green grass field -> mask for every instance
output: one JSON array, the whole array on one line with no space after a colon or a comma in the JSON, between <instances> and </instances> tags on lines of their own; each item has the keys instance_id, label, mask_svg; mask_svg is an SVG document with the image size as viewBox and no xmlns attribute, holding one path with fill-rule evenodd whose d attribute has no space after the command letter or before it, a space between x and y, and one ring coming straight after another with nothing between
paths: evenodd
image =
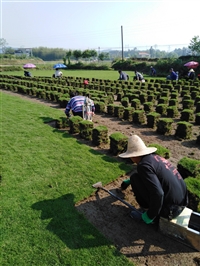
<instances>
[{"instance_id":1,"label":"green grass field","mask_svg":"<svg viewBox=\"0 0 200 266\"><path fill-rule=\"evenodd\" d=\"M1 217L1 265L6 266L16 265L25 266L33 265L42 266L54 266L58 265L73 266L94 266L98 265L107 266L114 266L133 265L103 236L74 208L75 203L89 196L93 191L92 184L101 181L105 184L130 171L130 166L119 162L114 159L96 152L89 147L79 142L72 136L51 127L44 123L49 119L56 119L64 116L62 111L0 92L1 118L1 203L2 208Z\"/></svg>"},{"instance_id":2,"label":"green grass field","mask_svg":"<svg viewBox=\"0 0 200 266\"><path fill-rule=\"evenodd\" d=\"M91 78L104 79L117 80L119 77L119 75L117 71L111 70L60 70L63 72L63 76L78 77L88 78L93 79ZM32 76L51 77L54 73L55 72L52 68L52 70L30 70ZM6 75L11 75L24 76L24 72L22 71L4 71L0 73ZM130 80L133 80L134 72L132 71L126 71L127 74L129 74Z\"/></svg>"},{"instance_id":3,"label":"green grass field","mask_svg":"<svg viewBox=\"0 0 200 266\"><path fill-rule=\"evenodd\" d=\"M110 80L116 80L119 78L119 74L118 71L110 70L71 70L65 69L67 70L60 70L63 72L63 76L68 77L79 77L93 79L91 78ZM56 72L52 69L53 70L34 70L36 69L30 70L30 71L33 77L52 77L52 75ZM0 74L14 76L24 76L24 72L22 71L2 71ZM129 76L129 80L132 81L135 75L133 71L125 71ZM147 75L144 75L144 78L147 80L151 78L153 78ZM156 77L156 79L167 79L164 77Z\"/></svg>"}]
</instances>

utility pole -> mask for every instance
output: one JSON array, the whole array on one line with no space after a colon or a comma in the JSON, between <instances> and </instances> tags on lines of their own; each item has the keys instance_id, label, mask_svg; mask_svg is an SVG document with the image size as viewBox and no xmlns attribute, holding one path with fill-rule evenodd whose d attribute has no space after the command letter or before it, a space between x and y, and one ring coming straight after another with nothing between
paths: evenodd
<instances>
[{"instance_id":1,"label":"utility pole","mask_svg":"<svg viewBox=\"0 0 200 266\"><path fill-rule=\"evenodd\" d=\"M124 51L123 44L123 26L121 26L121 36L122 50L122 62L124 59L124 52L123 49Z\"/></svg>"},{"instance_id":2,"label":"utility pole","mask_svg":"<svg viewBox=\"0 0 200 266\"><path fill-rule=\"evenodd\" d=\"M98 47L98 63L99 61L100 49L100 47Z\"/></svg>"}]
</instances>

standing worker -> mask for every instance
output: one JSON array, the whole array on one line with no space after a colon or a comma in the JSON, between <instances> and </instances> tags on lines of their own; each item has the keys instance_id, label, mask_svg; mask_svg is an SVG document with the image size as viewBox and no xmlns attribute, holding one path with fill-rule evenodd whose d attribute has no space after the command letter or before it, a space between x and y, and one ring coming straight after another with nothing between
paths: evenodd
<instances>
[{"instance_id":1,"label":"standing worker","mask_svg":"<svg viewBox=\"0 0 200 266\"><path fill-rule=\"evenodd\" d=\"M124 190L130 185L138 203L144 211L142 212L132 211L130 216L137 221L143 221L147 224L151 224L156 218L163 217L170 220L178 216L184 209L188 202L187 190L186 185L179 172L170 162L154 153L158 148L152 147L147 147L139 136L133 134L128 140L127 151L118 156L122 158L130 158L132 162L137 164L137 172L131 175L130 179L123 181L121 185L121 189Z\"/></svg>"},{"instance_id":2,"label":"standing worker","mask_svg":"<svg viewBox=\"0 0 200 266\"><path fill-rule=\"evenodd\" d=\"M156 71L154 67L152 65L150 68L150 75L152 76L156 76Z\"/></svg>"}]
</instances>

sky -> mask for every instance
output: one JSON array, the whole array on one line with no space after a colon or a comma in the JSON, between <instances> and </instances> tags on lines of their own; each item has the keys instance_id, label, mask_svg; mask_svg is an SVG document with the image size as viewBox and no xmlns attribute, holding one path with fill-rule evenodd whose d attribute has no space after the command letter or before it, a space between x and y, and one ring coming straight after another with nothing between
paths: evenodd
<instances>
[{"instance_id":1,"label":"sky","mask_svg":"<svg viewBox=\"0 0 200 266\"><path fill-rule=\"evenodd\" d=\"M168 0L150 1L152 0L140 1L116 1L112 0L108 1L103 0L101 1L70 1L66 0L60 1L41 1L37 0L33 1L29 0L23 1L11 0L0 0L0 37L5 39L9 47L18 48L31 48L38 47L59 48L77 50L95 49L99 51L110 49L121 49L123 43L124 50L132 49L136 47L139 50L149 49L151 47L162 50L171 51L178 47L187 47L194 36L200 36L200 23L199 0Z\"/></svg>"}]
</instances>

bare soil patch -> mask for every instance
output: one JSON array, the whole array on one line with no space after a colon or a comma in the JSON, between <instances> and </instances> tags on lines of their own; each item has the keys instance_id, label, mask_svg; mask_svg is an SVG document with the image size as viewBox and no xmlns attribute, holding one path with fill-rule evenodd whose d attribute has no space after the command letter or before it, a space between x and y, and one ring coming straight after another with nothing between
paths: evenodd
<instances>
[{"instance_id":1,"label":"bare soil patch","mask_svg":"<svg viewBox=\"0 0 200 266\"><path fill-rule=\"evenodd\" d=\"M125 205L111 196L101 189L98 193L94 193L88 198L76 204L77 210L84 214L87 219L106 237L116 246L118 250L126 256L131 261L137 265L142 266L162 266L166 265L173 266L179 266L188 265L195 266L200 265L200 253L195 251L189 247L162 234L155 225L146 225L142 223L137 223L129 217L130 209ZM200 126L194 126L193 129L192 139L184 141L178 141L172 136L166 136L158 135L154 129L147 128L146 126L137 126L125 121L120 121L118 118L110 117L106 115L94 115L93 122L97 125L104 125L108 127L109 135L115 132L121 132L128 136L132 133L139 135L147 145L151 143L156 143L168 148L171 152L171 156L169 160L176 166L179 160L185 156L195 159L200 159L200 148L196 143L196 139L200 131ZM137 203L132 192L130 187L123 193L118 189L124 179L128 178L131 173L127 173L127 175L119 177L113 182L105 185L106 189L111 191L137 208ZM19 97L24 97L32 101L47 105L54 108L59 108L58 104L49 103L39 99L12 93L6 91L5 93L13 94ZM93 148L103 153L109 155L109 144ZM82 140L77 136L74 136L86 144L92 146L90 142Z\"/></svg>"}]
</instances>

